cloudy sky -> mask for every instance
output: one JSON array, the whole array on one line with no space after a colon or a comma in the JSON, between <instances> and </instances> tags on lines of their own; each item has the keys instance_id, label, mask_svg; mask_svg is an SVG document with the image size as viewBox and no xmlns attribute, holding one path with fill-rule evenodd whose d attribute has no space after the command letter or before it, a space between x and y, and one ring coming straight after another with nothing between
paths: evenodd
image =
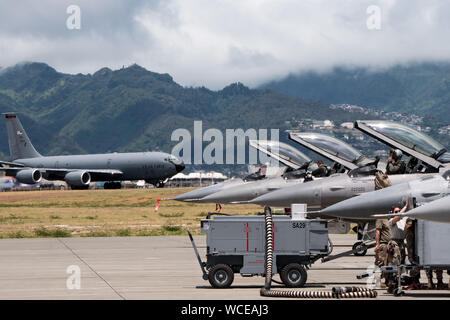
<instances>
[{"instance_id":1,"label":"cloudy sky","mask_svg":"<svg viewBox=\"0 0 450 320\"><path fill-rule=\"evenodd\" d=\"M131 1L119 0L69 0L14 1L0 0L0 66L6 67L25 61L43 61L64 73L92 73L104 66L114 69L136 63L152 71L171 74L176 82L186 86L205 86L212 89L219 89L238 80L252 87L269 80L308 70L326 71L335 66L365 66L373 68L384 68L394 64L427 61L450 61L450 1L446 0L270 0L135 0ZM68 29L67 24L76 25L76 16L66 11L71 4L80 7L80 29Z\"/></svg>"}]
</instances>

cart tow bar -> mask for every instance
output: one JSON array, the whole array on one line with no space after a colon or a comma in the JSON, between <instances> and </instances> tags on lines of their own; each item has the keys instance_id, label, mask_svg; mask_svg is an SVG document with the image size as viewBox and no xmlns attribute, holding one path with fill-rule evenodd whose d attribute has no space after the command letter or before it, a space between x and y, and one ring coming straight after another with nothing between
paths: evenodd
<instances>
[{"instance_id":1,"label":"cart tow bar","mask_svg":"<svg viewBox=\"0 0 450 320\"><path fill-rule=\"evenodd\" d=\"M366 250L372 248L376 246L376 243L374 242L365 242L361 244L360 244L357 248L340 253L332 256L328 256L321 259L322 264L323 263L331 261L345 256L350 256L348 255L354 254L358 252L358 249L361 250L360 248L362 248Z\"/></svg>"},{"instance_id":2,"label":"cart tow bar","mask_svg":"<svg viewBox=\"0 0 450 320\"><path fill-rule=\"evenodd\" d=\"M198 250L192 235L189 229L187 229L187 232L188 234L193 247L198 261L200 265L201 271L202 269L203 277L202 275L203 280L208 280L208 275L205 269L205 263L203 262L202 261L198 252Z\"/></svg>"}]
</instances>

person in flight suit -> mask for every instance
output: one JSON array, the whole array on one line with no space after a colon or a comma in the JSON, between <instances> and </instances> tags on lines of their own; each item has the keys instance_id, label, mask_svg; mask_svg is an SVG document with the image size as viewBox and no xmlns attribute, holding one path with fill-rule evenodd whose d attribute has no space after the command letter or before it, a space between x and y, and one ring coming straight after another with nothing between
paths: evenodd
<instances>
[{"instance_id":1,"label":"person in flight suit","mask_svg":"<svg viewBox=\"0 0 450 320\"><path fill-rule=\"evenodd\" d=\"M317 163L318 168L312 172L312 175L315 177L326 177L328 174L328 169L327 167L322 160L319 160Z\"/></svg>"},{"instance_id":2,"label":"person in flight suit","mask_svg":"<svg viewBox=\"0 0 450 320\"><path fill-rule=\"evenodd\" d=\"M390 155L387 162L386 173L387 175L400 174L404 174L406 170L406 165L404 161L402 159L403 153L398 149L392 149Z\"/></svg>"}]
</instances>

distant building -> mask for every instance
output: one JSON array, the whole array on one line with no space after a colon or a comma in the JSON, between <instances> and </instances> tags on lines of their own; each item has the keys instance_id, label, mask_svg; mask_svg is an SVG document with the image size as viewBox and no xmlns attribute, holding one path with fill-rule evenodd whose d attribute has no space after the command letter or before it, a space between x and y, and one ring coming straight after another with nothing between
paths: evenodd
<instances>
[{"instance_id":1,"label":"distant building","mask_svg":"<svg viewBox=\"0 0 450 320\"><path fill-rule=\"evenodd\" d=\"M352 129L354 128L354 124L351 122L345 122L340 125L343 128L348 129Z\"/></svg>"},{"instance_id":2,"label":"distant building","mask_svg":"<svg viewBox=\"0 0 450 320\"><path fill-rule=\"evenodd\" d=\"M205 186L214 184L225 181L229 178L222 173L214 172L192 172L188 174L185 174L181 172L170 178L168 182L167 181L168 186L175 187Z\"/></svg>"}]
</instances>

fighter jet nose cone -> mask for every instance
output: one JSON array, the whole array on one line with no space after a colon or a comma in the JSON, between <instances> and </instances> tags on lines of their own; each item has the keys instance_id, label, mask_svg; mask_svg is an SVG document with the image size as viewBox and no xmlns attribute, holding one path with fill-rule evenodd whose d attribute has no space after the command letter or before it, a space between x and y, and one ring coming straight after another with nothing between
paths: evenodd
<instances>
[{"instance_id":1,"label":"fighter jet nose cone","mask_svg":"<svg viewBox=\"0 0 450 320\"><path fill-rule=\"evenodd\" d=\"M321 210L320 213L327 216L331 216L343 218L358 218L367 219L376 214L386 214L393 206L397 206L401 207L406 199L409 190L408 185L399 185L367 193L342 201Z\"/></svg>"},{"instance_id":2,"label":"fighter jet nose cone","mask_svg":"<svg viewBox=\"0 0 450 320\"><path fill-rule=\"evenodd\" d=\"M214 185L198 189L184 193L173 198L173 200L182 201L194 201L199 202L196 200L198 200L214 192L216 192L223 186L219 184L215 184L217 185Z\"/></svg>"},{"instance_id":3,"label":"fighter jet nose cone","mask_svg":"<svg viewBox=\"0 0 450 320\"><path fill-rule=\"evenodd\" d=\"M248 202L248 203L261 205L265 205L268 203L272 202L274 198L273 197L271 194L272 193L269 193L255 198L249 201Z\"/></svg>"},{"instance_id":4,"label":"fighter jet nose cone","mask_svg":"<svg viewBox=\"0 0 450 320\"><path fill-rule=\"evenodd\" d=\"M224 190L212 194L205 197L200 200L201 202L208 203L226 203L236 201L246 200L247 199L242 199L241 193L237 190Z\"/></svg>"},{"instance_id":5,"label":"fighter jet nose cone","mask_svg":"<svg viewBox=\"0 0 450 320\"><path fill-rule=\"evenodd\" d=\"M250 201L250 203L262 205L274 206L283 207L290 207L294 203L305 203L309 205L313 204L313 201L309 198L311 198L312 190L303 183L299 183L290 187L285 188L275 191L270 192L266 194L256 198Z\"/></svg>"},{"instance_id":6,"label":"fighter jet nose cone","mask_svg":"<svg viewBox=\"0 0 450 320\"><path fill-rule=\"evenodd\" d=\"M438 222L443 222L450 223L450 196L446 196L448 197L441 198L437 200L427 203L408 212L406 212L406 216L408 216L412 218L416 218L426 220Z\"/></svg>"},{"instance_id":7,"label":"fighter jet nose cone","mask_svg":"<svg viewBox=\"0 0 450 320\"><path fill-rule=\"evenodd\" d=\"M273 206L290 206L293 197L289 191L290 190L277 190L255 198L250 201L249 202L249 203L256 204L264 206L266 205Z\"/></svg>"},{"instance_id":8,"label":"fighter jet nose cone","mask_svg":"<svg viewBox=\"0 0 450 320\"><path fill-rule=\"evenodd\" d=\"M186 193L179 195L173 198L171 199L173 200L180 201L184 201L190 198L189 197L189 196L186 195Z\"/></svg>"}]
</instances>

